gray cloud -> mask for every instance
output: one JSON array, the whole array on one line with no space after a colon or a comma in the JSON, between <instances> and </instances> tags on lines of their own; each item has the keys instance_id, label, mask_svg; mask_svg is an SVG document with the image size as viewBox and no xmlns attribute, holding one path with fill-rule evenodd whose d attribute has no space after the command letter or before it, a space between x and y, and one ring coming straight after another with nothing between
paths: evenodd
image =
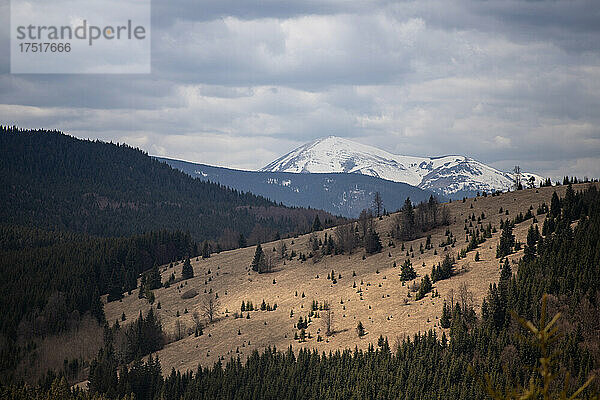
<instances>
[{"instance_id":1,"label":"gray cloud","mask_svg":"<svg viewBox=\"0 0 600 400\"><path fill-rule=\"evenodd\" d=\"M9 75L7 56L0 61L0 122L28 127L58 128L80 137L124 141L158 155L246 169L258 168L303 142L330 134L348 137L398 153L418 155L466 154L505 170L518 163L525 169L553 177L568 174L600 176L600 24L600 9L590 1L447 1L363 2L329 1L255 2L235 1L167 2L162 0L153 2L153 72L149 75ZM0 43L8 54L8 31L1 31Z\"/></svg>"}]
</instances>

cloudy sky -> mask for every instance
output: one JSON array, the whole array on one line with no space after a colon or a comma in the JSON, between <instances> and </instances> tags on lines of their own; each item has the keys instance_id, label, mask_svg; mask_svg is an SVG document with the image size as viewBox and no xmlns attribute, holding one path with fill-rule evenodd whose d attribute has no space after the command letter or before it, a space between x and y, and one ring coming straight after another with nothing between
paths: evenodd
<instances>
[{"instance_id":1,"label":"cloudy sky","mask_svg":"<svg viewBox=\"0 0 600 400\"><path fill-rule=\"evenodd\" d=\"M125 142L157 155L235 168L256 169L303 143L323 136L338 135L400 154L426 156L465 154L507 171L516 163L528 171L554 177L565 175L600 177L600 7L597 0L541 1L490 0L486 1L341 1L155 0L152 4L152 73L148 75L10 75L8 1L1 0L0 123L30 128L57 128L78 137Z\"/></svg>"}]
</instances>

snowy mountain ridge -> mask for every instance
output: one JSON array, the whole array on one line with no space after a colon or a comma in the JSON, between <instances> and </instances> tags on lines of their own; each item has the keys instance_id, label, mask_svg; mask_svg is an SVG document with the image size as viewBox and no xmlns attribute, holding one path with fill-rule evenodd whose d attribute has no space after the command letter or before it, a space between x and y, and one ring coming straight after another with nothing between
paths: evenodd
<instances>
[{"instance_id":1,"label":"snowy mountain ridge","mask_svg":"<svg viewBox=\"0 0 600 400\"><path fill-rule=\"evenodd\" d=\"M418 157L393 154L380 149L335 136L330 136L304 144L260 169L265 172L320 173L354 173L372 176L396 182L402 182L446 196L453 197L478 192L505 191L514 187L512 173L503 172L466 156L456 155L437 157ZM543 178L537 175L522 172L521 177L522 182L525 187L528 179L533 176L537 186Z\"/></svg>"}]
</instances>

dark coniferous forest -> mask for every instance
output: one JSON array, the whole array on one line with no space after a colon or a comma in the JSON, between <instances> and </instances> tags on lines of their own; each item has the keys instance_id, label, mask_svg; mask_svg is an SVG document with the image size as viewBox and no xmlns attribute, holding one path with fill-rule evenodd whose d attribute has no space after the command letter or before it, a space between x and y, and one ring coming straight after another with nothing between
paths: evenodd
<instances>
[{"instance_id":1,"label":"dark coniferous forest","mask_svg":"<svg viewBox=\"0 0 600 400\"><path fill-rule=\"evenodd\" d=\"M96 141L80 140L57 131L34 130L0 127L0 219L3 223L35 227L59 231L71 231L106 237L138 234L161 229L178 230L189 233L194 241L210 240L224 249L237 247L239 235L244 235L249 244L271 240L292 233L303 233L309 231L316 214L320 214L321 220L330 222L335 218L322 211L283 207L251 193L242 193L217 184L197 180L150 157L143 152L130 146Z\"/></svg>"},{"instance_id":2,"label":"dark coniferous forest","mask_svg":"<svg viewBox=\"0 0 600 400\"><path fill-rule=\"evenodd\" d=\"M15 381L15 367L36 353L33 340L76 329L83 316L92 315L100 325L106 322L100 295L108 294L108 301L120 300L123 293L136 289L141 273L156 271L156 266L204 253L213 252L308 231L317 215L327 224L333 224L338 219L322 211L283 207L259 196L238 192L216 184L196 180L153 159L139 150L124 145L76 139L56 131L30 130L0 127L0 270L0 383Z\"/></svg>"},{"instance_id":3,"label":"dark coniferous forest","mask_svg":"<svg viewBox=\"0 0 600 400\"><path fill-rule=\"evenodd\" d=\"M450 326L449 336L437 337L432 331L406 339L393 348L384 337L366 351L350 350L329 354L304 351L297 353L285 349L256 352L246 360L234 359L184 374L161 370L160 361L153 357L144 362L137 361L117 371L115 348L115 328L105 328L105 345L96 358L90 378L90 392L70 393L63 378L48 379L39 389L30 389L17 384L3 386L1 395L16 398L101 398L122 398L133 394L136 399L256 399L346 398L378 399L399 398L422 399L456 398L463 399L487 399L482 382L487 375L489 387L504 393L514 388L543 386L538 370L541 354L524 328L516 320L511 311L539 326L542 294L548 294L548 315L561 313L557 327L561 335L552 345L554 380L549 386L552 393L572 393L599 369L600 361L599 321L600 283L600 192L593 186L578 194L569 187L564 198L554 200L541 234L528 236L528 257L522 258L514 275L509 263L503 264L500 280L490 287L480 315L476 314L468 303L451 304L445 317ZM590 398L600 392L600 382L594 380L579 397Z\"/></svg>"}]
</instances>

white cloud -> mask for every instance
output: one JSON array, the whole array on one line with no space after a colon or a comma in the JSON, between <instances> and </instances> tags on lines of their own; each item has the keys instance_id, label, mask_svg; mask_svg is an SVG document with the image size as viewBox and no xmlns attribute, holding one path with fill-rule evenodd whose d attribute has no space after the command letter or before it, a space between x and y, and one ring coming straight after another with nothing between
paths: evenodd
<instances>
[{"instance_id":1,"label":"white cloud","mask_svg":"<svg viewBox=\"0 0 600 400\"><path fill-rule=\"evenodd\" d=\"M153 37L153 74L148 76L0 76L0 121L21 126L59 128L79 136L125 141L158 155L239 168L258 168L304 141L331 134L353 138L398 153L418 155L466 154L504 169L516 164L540 174L600 175L593 162L600 153L600 30L590 22L588 1L576 0L568 8L561 2L455 2L426 0L417 2L326 2L290 2L283 8L279 2L268 2L260 9L228 1L214 2L156 4Z\"/></svg>"}]
</instances>

